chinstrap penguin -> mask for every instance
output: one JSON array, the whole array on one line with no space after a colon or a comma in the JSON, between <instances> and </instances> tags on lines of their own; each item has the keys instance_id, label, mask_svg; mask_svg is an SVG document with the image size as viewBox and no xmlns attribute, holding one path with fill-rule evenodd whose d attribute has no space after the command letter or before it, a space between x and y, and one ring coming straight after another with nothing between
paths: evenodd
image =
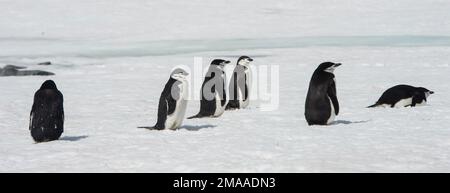
<instances>
[{"instance_id":1,"label":"chinstrap penguin","mask_svg":"<svg viewBox=\"0 0 450 193\"><path fill-rule=\"evenodd\" d=\"M188 88L189 88L187 79L188 73L184 70L179 68L172 71L169 79L164 88L161 94L158 107L158 114L157 123L152 127L138 127L140 128L144 128L152 130L166 130L164 129L174 130L178 129L181 125L183 121L185 114L187 106L188 95Z\"/></svg>"},{"instance_id":2,"label":"chinstrap penguin","mask_svg":"<svg viewBox=\"0 0 450 193\"><path fill-rule=\"evenodd\" d=\"M238 60L235 68L234 68L229 87L229 98L230 98L226 107L226 110L245 108L249 105L249 97L251 89L252 81L251 71L250 67L250 63L254 60L247 56L241 56Z\"/></svg>"},{"instance_id":3,"label":"chinstrap penguin","mask_svg":"<svg viewBox=\"0 0 450 193\"><path fill-rule=\"evenodd\" d=\"M421 105L426 104L428 95L434 94L434 92L422 87L415 87L408 85L397 85L390 88L385 91L375 104L368 106L368 108L380 106L387 107L414 107L417 105Z\"/></svg>"},{"instance_id":4,"label":"chinstrap penguin","mask_svg":"<svg viewBox=\"0 0 450 193\"><path fill-rule=\"evenodd\" d=\"M339 105L336 93L336 85L334 72L335 68L341 65L340 63L325 62L320 64L313 74L310 82L305 105L305 117L309 125L325 125L329 124L333 122L335 117L339 112Z\"/></svg>"},{"instance_id":5,"label":"chinstrap penguin","mask_svg":"<svg viewBox=\"0 0 450 193\"><path fill-rule=\"evenodd\" d=\"M63 97L62 93L58 90L55 83L51 80L46 80L42 85L38 91L34 94L34 100L30 114L30 123L29 128L31 135L35 142L43 142L55 140L59 139L64 130L64 118Z\"/></svg>"},{"instance_id":6,"label":"chinstrap penguin","mask_svg":"<svg viewBox=\"0 0 450 193\"><path fill-rule=\"evenodd\" d=\"M201 91L200 110L198 114L190 117L187 119L206 117L219 117L224 113L227 101L225 89L225 84L226 80L224 68L225 65L230 63L230 61L219 59L214 59L211 63L202 85Z\"/></svg>"}]
</instances>

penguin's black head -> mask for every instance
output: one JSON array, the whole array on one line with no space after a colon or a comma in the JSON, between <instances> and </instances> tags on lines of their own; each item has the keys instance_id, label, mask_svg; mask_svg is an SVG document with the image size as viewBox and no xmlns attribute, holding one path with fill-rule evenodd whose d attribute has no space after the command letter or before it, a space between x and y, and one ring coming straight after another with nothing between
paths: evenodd
<instances>
[{"instance_id":1,"label":"penguin's black head","mask_svg":"<svg viewBox=\"0 0 450 193\"><path fill-rule=\"evenodd\" d=\"M253 59L247 56L242 56L238 59L237 64L239 65L248 66L250 62L254 61L253 60Z\"/></svg>"},{"instance_id":2,"label":"penguin's black head","mask_svg":"<svg viewBox=\"0 0 450 193\"><path fill-rule=\"evenodd\" d=\"M323 63L321 63L316 70L317 71L323 71L327 72L332 73L334 72L335 68L341 65L341 63L325 62Z\"/></svg>"},{"instance_id":3,"label":"penguin's black head","mask_svg":"<svg viewBox=\"0 0 450 193\"><path fill-rule=\"evenodd\" d=\"M230 61L219 59L215 59L211 62L211 65L223 66L222 67L225 65L230 63Z\"/></svg>"},{"instance_id":4,"label":"penguin's black head","mask_svg":"<svg viewBox=\"0 0 450 193\"><path fill-rule=\"evenodd\" d=\"M55 83L53 83L55 82L51 80L47 80L41 85L40 89L49 89L56 90L57 88Z\"/></svg>"}]
</instances>

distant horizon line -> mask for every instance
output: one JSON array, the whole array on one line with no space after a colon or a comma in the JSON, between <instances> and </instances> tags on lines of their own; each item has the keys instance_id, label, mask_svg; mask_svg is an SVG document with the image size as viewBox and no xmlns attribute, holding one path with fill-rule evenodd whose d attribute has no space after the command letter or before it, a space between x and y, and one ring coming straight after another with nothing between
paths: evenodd
<instances>
[{"instance_id":1,"label":"distant horizon line","mask_svg":"<svg viewBox=\"0 0 450 193\"><path fill-rule=\"evenodd\" d=\"M6 42L8 47L17 43L19 49L12 53L5 52L0 53L0 57L9 57L22 56L26 53L27 56L66 56L103 58L104 57L128 57L157 56L187 54L205 52L235 51L240 50L269 49L295 48L316 47L450 47L450 36L434 35L358 35L356 36L309 36L266 38L239 38L217 39L198 39L158 40L114 39L109 38L86 40L88 39L69 39L33 38L29 37L21 38L10 38L0 37L0 48L2 48L1 42Z\"/></svg>"},{"instance_id":2,"label":"distant horizon line","mask_svg":"<svg viewBox=\"0 0 450 193\"><path fill-rule=\"evenodd\" d=\"M384 37L388 38L392 37L401 38L411 37L418 38L450 38L450 35L421 35L405 34L400 35L315 35L293 36L272 36L251 38L249 37L239 37L231 38L233 37L215 38L206 38L202 39L196 38L186 38L176 39L170 38L154 39L150 39L146 41L179 41L177 40L186 41L190 41L213 40L245 40L268 39L286 39L309 38L380 38ZM128 37L132 37L129 40L136 38L144 39L145 36L139 36L117 37L100 38L96 37L55 37L33 36L0 36L0 41L54 41L80 41L99 40L103 41L108 40L127 40Z\"/></svg>"}]
</instances>

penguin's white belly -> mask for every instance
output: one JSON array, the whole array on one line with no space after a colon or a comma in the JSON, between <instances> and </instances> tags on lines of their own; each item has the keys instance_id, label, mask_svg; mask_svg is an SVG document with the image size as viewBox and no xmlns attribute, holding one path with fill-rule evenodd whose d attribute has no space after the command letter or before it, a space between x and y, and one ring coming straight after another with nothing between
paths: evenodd
<instances>
[{"instance_id":1,"label":"penguin's white belly","mask_svg":"<svg viewBox=\"0 0 450 193\"><path fill-rule=\"evenodd\" d=\"M243 108L247 107L243 105L245 105L245 102L243 100L244 97L243 96L241 89L237 89L238 95L237 94L239 104L239 108Z\"/></svg>"},{"instance_id":2,"label":"penguin's white belly","mask_svg":"<svg viewBox=\"0 0 450 193\"><path fill-rule=\"evenodd\" d=\"M245 108L249 106L249 99L248 99L244 101L240 104L240 106L241 108Z\"/></svg>"},{"instance_id":3,"label":"penguin's white belly","mask_svg":"<svg viewBox=\"0 0 450 193\"><path fill-rule=\"evenodd\" d=\"M221 100L219 96L218 92L216 92L215 97L216 105L216 109L214 115L214 117L216 117L220 116L224 113L226 105L226 104L223 106L221 106Z\"/></svg>"},{"instance_id":4,"label":"penguin's white belly","mask_svg":"<svg viewBox=\"0 0 450 193\"><path fill-rule=\"evenodd\" d=\"M181 125L184 118L187 107L188 87L186 82L183 82L183 83L179 85L180 89L180 97L181 98L176 101L176 107L174 112L170 115L168 115L165 124L165 129L169 129L173 130L178 129Z\"/></svg>"},{"instance_id":5,"label":"penguin's white belly","mask_svg":"<svg viewBox=\"0 0 450 193\"><path fill-rule=\"evenodd\" d=\"M394 107L399 108L409 106L412 104L412 97L404 99L403 99L397 102L394 106Z\"/></svg>"},{"instance_id":6,"label":"penguin's white belly","mask_svg":"<svg viewBox=\"0 0 450 193\"><path fill-rule=\"evenodd\" d=\"M335 119L336 113L335 115L335 110L332 102L330 98L328 96L328 98L330 102L330 110L331 108L330 116L327 121L327 124L331 124Z\"/></svg>"},{"instance_id":7,"label":"penguin's white belly","mask_svg":"<svg viewBox=\"0 0 450 193\"><path fill-rule=\"evenodd\" d=\"M241 97L239 101L240 103L240 108L245 108L249 106L250 98L251 89L252 83L252 76L250 68L249 70L248 68L245 72L247 78L245 83L247 88L247 100L244 101L244 94L246 93L241 93L240 91L240 95ZM243 88L244 92L245 92L245 87Z\"/></svg>"},{"instance_id":8,"label":"penguin's white belly","mask_svg":"<svg viewBox=\"0 0 450 193\"><path fill-rule=\"evenodd\" d=\"M176 109L175 112L172 114L167 116L165 123L165 128L163 129L169 129L173 130L176 129L177 121L176 123L177 118L176 113L177 115Z\"/></svg>"}]
</instances>

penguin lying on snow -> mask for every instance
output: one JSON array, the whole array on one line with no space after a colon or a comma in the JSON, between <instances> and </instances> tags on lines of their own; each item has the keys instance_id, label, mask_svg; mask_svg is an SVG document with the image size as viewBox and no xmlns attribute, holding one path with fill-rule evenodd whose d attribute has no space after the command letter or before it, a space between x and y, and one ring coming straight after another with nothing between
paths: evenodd
<instances>
[{"instance_id":1,"label":"penguin lying on snow","mask_svg":"<svg viewBox=\"0 0 450 193\"><path fill-rule=\"evenodd\" d=\"M200 110L198 114L190 117L187 119L206 117L219 117L224 113L226 105L227 99L226 100L225 83L226 78L225 75L224 66L230 63L230 61L219 59L214 59L211 63L202 85L201 91Z\"/></svg>"},{"instance_id":2,"label":"penguin lying on snow","mask_svg":"<svg viewBox=\"0 0 450 193\"><path fill-rule=\"evenodd\" d=\"M380 106L387 107L385 106L392 107L414 107L417 105L426 104L428 96L434 93L434 92L422 87L415 87L408 85L397 85L386 90L374 105L368 106L368 108Z\"/></svg>"},{"instance_id":3,"label":"penguin lying on snow","mask_svg":"<svg viewBox=\"0 0 450 193\"><path fill-rule=\"evenodd\" d=\"M325 62L325 63L320 64L313 74L310 83L307 95L305 107L305 117L309 125L325 125L329 124L334 121L335 116L339 114L339 105L338 100L336 94L336 88L335 77L333 73L336 67L340 66L340 63Z\"/></svg>"},{"instance_id":4,"label":"penguin lying on snow","mask_svg":"<svg viewBox=\"0 0 450 193\"><path fill-rule=\"evenodd\" d=\"M162 130L167 129L174 130L178 129L181 125L185 115L187 105L188 95L188 83L186 77L189 74L184 70L179 68L172 71L171 75L162 92L160 97L158 109L158 117L157 122L154 127L138 127L140 128L144 128L152 130Z\"/></svg>"},{"instance_id":5,"label":"penguin lying on snow","mask_svg":"<svg viewBox=\"0 0 450 193\"><path fill-rule=\"evenodd\" d=\"M29 128L31 132L31 135L36 142L43 142L55 140L59 139L64 129L64 116L63 101L63 97L62 93L58 90L55 84L52 80L46 80L42 85L39 90L35 93L33 105L30 114L30 124Z\"/></svg>"},{"instance_id":6,"label":"penguin lying on snow","mask_svg":"<svg viewBox=\"0 0 450 193\"><path fill-rule=\"evenodd\" d=\"M252 81L250 65L249 64L254 60L247 56L241 56L238 60L230 81L229 90L229 95L230 99L226 107L226 110L245 108L249 105L249 96L251 88Z\"/></svg>"}]
</instances>

